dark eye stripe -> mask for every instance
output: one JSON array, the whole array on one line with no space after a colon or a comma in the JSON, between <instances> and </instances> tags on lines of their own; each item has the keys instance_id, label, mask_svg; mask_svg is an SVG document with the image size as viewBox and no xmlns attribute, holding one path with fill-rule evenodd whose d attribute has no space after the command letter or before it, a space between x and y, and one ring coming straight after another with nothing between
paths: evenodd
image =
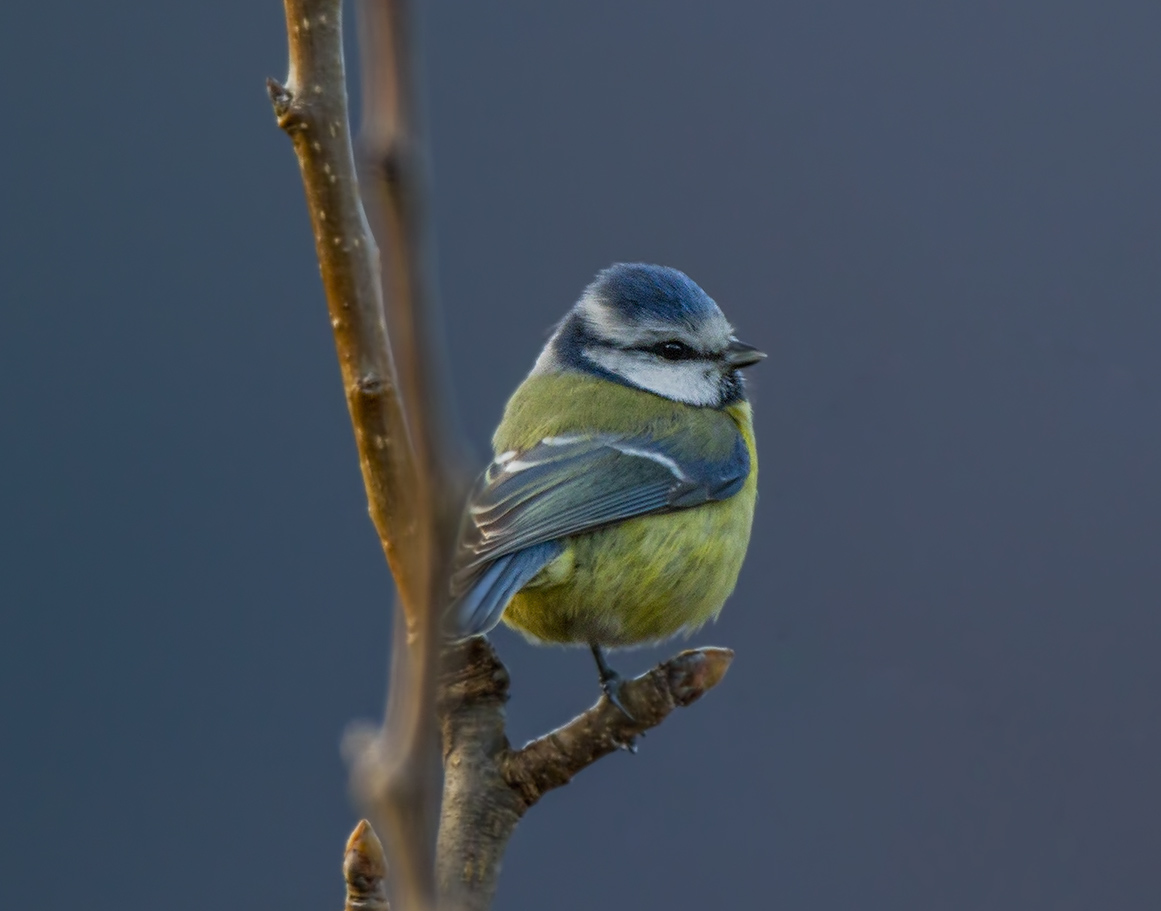
<instances>
[{"instance_id":1,"label":"dark eye stripe","mask_svg":"<svg viewBox=\"0 0 1161 911\"><path fill-rule=\"evenodd\" d=\"M676 361L699 359L702 354L680 340L667 340L648 346L642 346L636 349L653 354L667 360Z\"/></svg>"}]
</instances>

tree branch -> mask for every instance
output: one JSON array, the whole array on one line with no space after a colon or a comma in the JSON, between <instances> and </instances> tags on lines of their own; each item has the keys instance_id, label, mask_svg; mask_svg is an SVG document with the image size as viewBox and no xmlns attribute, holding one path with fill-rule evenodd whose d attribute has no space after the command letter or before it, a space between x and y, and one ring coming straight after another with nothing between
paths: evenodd
<instances>
[{"instance_id":1,"label":"tree branch","mask_svg":"<svg viewBox=\"0 0 1161 911\"><path fill-rule=\"evenodd\" d=\"M509 674L488 641L480 636L454 646L446 655L440 683L440 712L443 737L444 787L436 855L436 876L441 898L455 911L486 911L490 908L506 844L526 808L502 776L500 764L510 748L505 733L504 705L508 698Z\"/></svg>"},{"instance_id":2,"label":"tree branch","mask_svg":"<svg viewBox=\"0 0 1161 911\"><path fill-rule=\"evenodd\" d=\"M358 5L363 112L357 149L360 182L372 229L380 244L380 261L387 326L414 457L415 531L405 545L415 584L414 610L405 610L406 628L396 622L387 711L381 735L352 768L352 788L371 813L385 822L392 853L407 870L424 871L416 894L425 905L434 901L434 847L439 801L438 730L435 705L442 616L448 590L449 564L468 480L440 338L433 247L427 221L426 178L410 7L406 0L361 0Z\"/></svg>"},{"instance_id":3,"label":"tree branch","mask_svg":"<svg viewBox=\"0 0 1161 911\"><path fill-rule=\"evenodd\" d=\"M464 446L457 426L453 392L443 346L433 241L427 217L427 163L423 136L411 9L407 0L358 0L362 102L362 116L356 152L360 179L374 234L380 240L383 270L390 287L385 296L388 326L408 415L422 415L422 427L416 431L417 452L427 459L431 478L455 478L463 474ZM458 530L461 497L449 496L438 505L445 507L439 518Z\"/></svg>"},{"instance_id":4,"label":"tree branch","mask_svg":"<svg viewBox=\"0 0 1161 911\"><path fill-rule=\"evenodd\" d=\"M352 767L352 787L387 836L395 863L394 891L407 911L422 911L434 907L434 827L439 799L438 740L434 692L439 643L437 627L445 588L448 521L457 487L440 471L447 458L436 456L436 447L451 445L431 429L443 403L426 401L433 391L422 366L437 359L432 339L417 329L431 304L417 214L422 202L413 181L390 183L379 196L388 215L382 222L392 264L391 309L402 335L393 351L405 351L408 374L399 384L384 308L379 254L360 197L349 128L342 43L341 0L284 0L291 67L285 87L270 79L267 86L280 126L291 136L300 166L371 514L396 582L405 624L396 624L389 716L380 735L367 741Z\"/></svg>"},{"instance_id":5,"label":"tree branch","mask_svg":"<svg viewBox=\"0 0 1161 911\"><path fill-rule=\"evenodd\" d=\"M391 831L392 842L403 839L405 851L422 831L422 844L433 844L439 796L435 691L440 638L439 623L448 589L449 563L468 481L462 443L455 427L451 392L440 338L433 247L427 222L426 163L423 147L410 6L405 0L362 0L358 5L363 110L358 147L360 182L373 231L379 240L387 323L415 455L418 514L410 561L422 575L418 586L425 609L407 614L406 649L401 649L396 635L384 739L405 762L383 786L374 773L373 761L355 767L354 786L370 806L409 817L414 824Z\"/></svg>"},{"instance_id":6,"label":"tree branch","mask_svg":"<svg viewBox=\"0 0 1161 911\"><path fill-rule=\"evenodd\" d=\"M549 790L567 784L579 772L600 758L619 749L635 751L634 738L659 724L677 707L689 706L722 680L735 654L730 649L707 647L684 651L624 685L620 698L632 717L632 721L604 698L591 708L565 725L533 741L505 758L502 770L508 784L519 791L526 805L532 806Z\"/></svg>"},{"instance_id":7,"label":"tree branch","mask_svg":"<svg viewBox=\"0 0 1161 911\"><path fill-rule=\"evenodd\" d=\"M630 720L602 696L595 705L565 725L517 750L512 750L506 737L504 707L509 695L509 674L489 642L481 636L455 646L446 663L440 687L445 772L444 795L437 853L437 877L441 894L463 911L485 911L490 907L507 842L523 814L550 790L568 783L578 772L617 749L631 746L635 737L658 725L677 707L693 703L723 679L734 655L729 649L707 648L685 651L624 684L620 697L634 718Z\"/></svg>"},{"instance_id":8,"label":"tree branch","mask_svg":"<svg viewBox=\"0 0 1161 911\"><path fill-rule=\"evenodd\" d=\"M377 249L360 200L349 131L341 34L341 0L284 0L289 40L290 66L285 86L270 78L266 83L279 125L291 137L300 166L347 402L351 415L371 516L405 604L412 600L413 582L397 543L407 539L414 504L408 499L415 485L393 483L414 476L414 468L388 340L382 302Z\"/></svg>"}]
</instances>

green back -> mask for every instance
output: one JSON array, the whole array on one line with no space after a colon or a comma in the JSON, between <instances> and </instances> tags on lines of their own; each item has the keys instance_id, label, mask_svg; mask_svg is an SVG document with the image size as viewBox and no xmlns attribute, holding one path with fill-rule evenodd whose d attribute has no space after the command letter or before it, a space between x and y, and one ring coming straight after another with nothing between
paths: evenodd
<instances>
[{"instance_id":1,"label":"green back","mask_svg":"<svg viewBox=\"0 0 1161 911\"><path fill-rule=\"evenodd\" d=\"M691 458L714 460L726 458L733 449L740 428L725 410L687 405L601 378L570 372L530 376L515 392L506 407L504 416L493 438L495 453L527 450L546 437L581 432L643 435L668 442L678 454Z\"/></svg>"}]
</instances>

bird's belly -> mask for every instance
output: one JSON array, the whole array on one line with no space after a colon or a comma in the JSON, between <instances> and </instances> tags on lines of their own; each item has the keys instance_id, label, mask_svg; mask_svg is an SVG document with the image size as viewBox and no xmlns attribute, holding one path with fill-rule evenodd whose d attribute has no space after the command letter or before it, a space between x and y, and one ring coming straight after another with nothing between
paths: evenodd
<instances>
[{"instance_id":1,"label":"bird's belly","mask_svg":"<svg viewBox=\"0 0 1161 911\"><path fill-rule=\"evenodd\" d=\"M730 499L668 514L640 517L569 539L565 551L512 599L502 618L509 625L538 640L562 643L596 643L609 646L625 646L660 641L681 632L691 632L718 614L735 585L747 549L755 497L752 477L746 487Z\"/></svg>"}]
</instances>

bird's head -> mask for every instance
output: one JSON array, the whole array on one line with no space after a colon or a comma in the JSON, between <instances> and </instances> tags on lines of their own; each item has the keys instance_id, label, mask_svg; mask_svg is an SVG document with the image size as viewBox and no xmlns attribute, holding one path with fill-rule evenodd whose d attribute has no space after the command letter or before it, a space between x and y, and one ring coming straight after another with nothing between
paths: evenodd
<instances>
[{"instance_id":1,"label":"bird's head","mask_svg":"<svg viewBox=\"0 0 1161 911\"><path fill-rule=\"evenodd\" d=\"M740 369L756 363L766 356L752 346L740 342L717 304L685 274L673 268L644 264L616 264L600 272L558 328L539 358L534 373L572 369L597 375L686 404L707 407L723 407L745 398Z\"/></svg>"}]
</instances>

